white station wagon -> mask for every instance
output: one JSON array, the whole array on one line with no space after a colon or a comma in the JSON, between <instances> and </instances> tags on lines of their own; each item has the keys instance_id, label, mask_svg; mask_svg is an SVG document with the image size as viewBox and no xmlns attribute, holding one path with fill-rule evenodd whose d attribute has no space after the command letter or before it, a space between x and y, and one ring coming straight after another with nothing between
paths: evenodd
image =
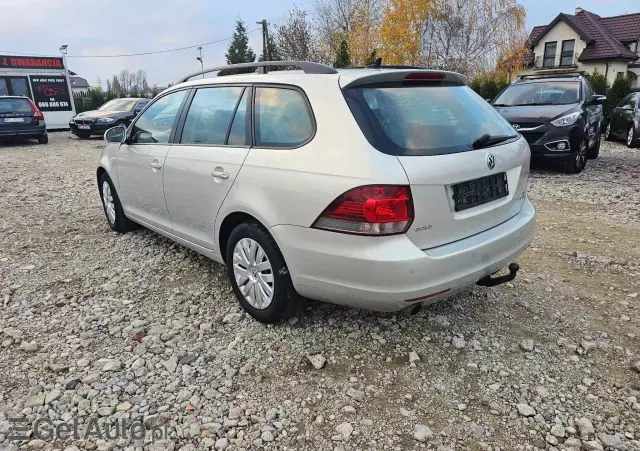
<instances>
[{"instance_id":1,"label":"white station wagon","mask_svg":"<svg viewBox=\"0 0 640 451\"><path fill-rule=\"evenodd\" d=\"M157 96L128 127L113 127L104 135L108 142L96 173L107 221L113 230L124 233L138 223L227 266L232 287L242 307L260 322L275 322L287 316L298 296L379 311L396 311L443 299L474 283L490 287L515 278L519 265L511 262L528 247L534 234L535 210L527 198L530 152L527 142L487 103L466 86L466 77L450 72L379 66L338 71L322 64L292 61L242 64L195 73ZM229 68L254 73L202 78L207 74ZM272 66L295 66L303 70L269 72L265 69ZM508 264L509 275L492 276Z\"/></svg>"}]
</instances>

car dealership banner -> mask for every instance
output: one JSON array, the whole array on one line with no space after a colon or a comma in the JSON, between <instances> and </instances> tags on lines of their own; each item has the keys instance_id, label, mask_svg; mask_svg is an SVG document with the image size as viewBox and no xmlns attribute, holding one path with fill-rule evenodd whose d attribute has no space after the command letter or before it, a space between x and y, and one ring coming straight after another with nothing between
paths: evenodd
<instances>
[{"instance_id":1,"label":"car dealership banner","mask_svg":"<svg viewBox=\"0 0 640 451\"><path fill-rule=\"evenodd\" d=\"M0 68L21 69L64 69L64 63L62 58L54 57L34 57L26 56L4 55L0 55Z\"/></svg>"},{"instance_id":2,"label":"car dealership banner","mask_svg":"<svg viewBox=\"0 0 640 451\"><path fill-rule=\"evenodd\" d=\"M70 96L66 77L62 76L38 76L30 75L33 98L35 103L41 111L69 111L72 109Z\"/></svg>"}]
</instances>

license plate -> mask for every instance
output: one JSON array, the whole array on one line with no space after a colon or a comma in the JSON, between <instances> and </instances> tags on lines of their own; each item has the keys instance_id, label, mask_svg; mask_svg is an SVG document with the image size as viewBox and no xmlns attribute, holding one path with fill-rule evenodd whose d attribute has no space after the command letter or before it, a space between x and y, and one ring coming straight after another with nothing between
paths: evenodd
<instances>
[{"instance_id":1,"label":"license plate","mask_svg":"<svg viewBox=\"0 0 640 451\"><path fill-rule=\"evenodd\" d=\"M457 184L452 186L454 194L455 210L457 212L472 208L508 196L509 193L506 172L496 174Z\"/></svg>"},{"instance_id":2,"label":"license plate","mask_svg":"<svg viewBox=\"0 0 640 451\"><path fill-rule=\"evenodd\" d=\"M15 123L24 122L24 118L20 117L21 118L4 118L4 122L7 123Z\"/></svg>"},{"instance_id":3,"label":"license plate","mask_svg":"<svg viewBox=\"0 0 640 451\"><path fill-rule=\"evenodd\" d=\"M90 126L88 125L78 125L78 128L81 129L86 130L90 129Z\"/></svg>"}]
</instances>

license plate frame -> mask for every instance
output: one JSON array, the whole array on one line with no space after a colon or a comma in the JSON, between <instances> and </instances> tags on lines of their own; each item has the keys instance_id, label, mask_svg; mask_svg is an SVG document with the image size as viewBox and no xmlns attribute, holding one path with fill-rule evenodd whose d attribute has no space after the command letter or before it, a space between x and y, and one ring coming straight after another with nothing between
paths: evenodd
<instances>
[{"instance_id":1,"label":"license plate frame","mask_svg":"<svg viewBox=\"0 0 640 451\"><path fill-rule=\"evenodd\" d=\"M24 123L25 121L26 120L22 117L19 117L15 118L4 118L3 121L5 123Z\"/></svg>"},{"instance_id":2,"label":"license plate frame","mask_svg":"<svg viewBox=\"0 0 640 451\"><path fill-rule=\"evenodd\" d=\"M78 129L85 130L90 130L90 126L88 125L78 125Z\"/></svg>"},{"instance_id":3,"label":"license plate frame","mask_svg":"<svg viewBox=\"0 0 640 451\"><path fill-rule=\"evenodd\" d=\"M509 192L508 181L506 173L502 172L452 185L454 205L455 212L467 210L508 196Z\"/></svg>"}]
</instances>

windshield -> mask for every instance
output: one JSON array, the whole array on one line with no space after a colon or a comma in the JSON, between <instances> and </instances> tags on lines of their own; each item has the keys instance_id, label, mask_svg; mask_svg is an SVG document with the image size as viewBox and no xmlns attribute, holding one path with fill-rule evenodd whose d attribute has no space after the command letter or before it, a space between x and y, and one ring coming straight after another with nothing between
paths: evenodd
<instances>
[{"instance_id":1,"label":"windshield","mask_svg":"<svg viewBox=\"0 0 640 451\"><path fill-rule=\"evenodd\" d=\"M138 100L132 100L114 99L104 104L98 108L98 111L104 111L108 112L119 111L131 111L134 107Z\"/></svg>"},{"instance_id":2,"label":"windshield","mask_svg":"<svg viewBox=\"0 0 640 451\"><path fill-rule=\"evenodd\" d=\"M580 98L580 82L548 81L550 82L538 82L532 83L511 85L495 99L494 105L499 106L515 106L538 105L562 105L578 103Z\"/></svg>"},{"instance_id":3,"label":"windshield","mask_svg":"<svg viewBox=\"0 0 640 451\"><path fill-rule=\"evenodd\" d=\"M357 87L345 89L344 94L353 113L367 139L381 152L394 155L439 155L473 150L474 143L484 135L506 139L516 138L517 134L505 119L479 96L466 86L409 86L395 83L380 85L373 87Z\"/></svg>"}]
</instances>

